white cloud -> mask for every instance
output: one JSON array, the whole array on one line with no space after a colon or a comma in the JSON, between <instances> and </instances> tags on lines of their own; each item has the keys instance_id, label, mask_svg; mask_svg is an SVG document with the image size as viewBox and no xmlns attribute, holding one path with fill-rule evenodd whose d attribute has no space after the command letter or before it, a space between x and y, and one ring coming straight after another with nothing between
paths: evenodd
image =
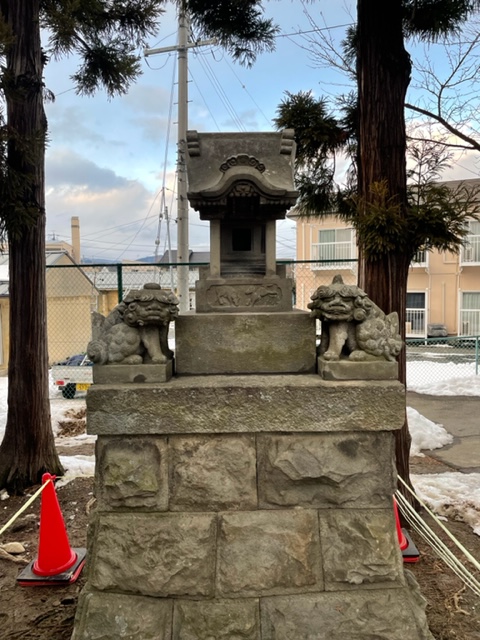
<instances>
[{"instance_id":1,"label":"white cloud","mask_svg":"<svg viewBox=\"0 0 480 640\"><path fill-rule=\"evenodd\" d=\"M68 185L75 185L79 187L85 187L97 191L113 187L117 188L130 181L117 175L112 169L100 167L92 161L71 150L71 149L59 147L53 153L49 153L47 157L46 170L46 179L48 188L57 187L64 187Z\"/></svg>"},{"instance_id":2,"label":"white cloud","mask_svg":"<svg viewBox=\"0 0 480 640\"><path fill-rule=\"evenodd\" d=\"M70 241L70 222L72 215L80 218L82 256L114 260L135 259L153 255L158 231L161 200L159 189L155 192L138 180L131 180L108 168L103 167L71 150L63 148L49 154L47 165L47 230L61 240ZM190 246L195 249L208 247L209 238L208 223L200 221L197 212L190 211ZM171 221L170 230L172 247L176 247L176 199L173 190L174 172L166 175L166 201ZM166 245L166 224L162 219L160 240L160 252Z\"/></svg>"}]
</instances>

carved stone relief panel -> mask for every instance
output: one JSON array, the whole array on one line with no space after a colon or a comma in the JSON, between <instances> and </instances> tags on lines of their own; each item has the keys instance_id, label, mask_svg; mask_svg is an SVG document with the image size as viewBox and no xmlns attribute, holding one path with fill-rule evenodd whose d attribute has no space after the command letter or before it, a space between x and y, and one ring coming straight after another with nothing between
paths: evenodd
<instances>
[{"instance_id":1,"label":"carved stone relief panel","mask_svg":"<svg viewBox=\"0 0 480 640\"><path fill-rule=\"evenodd\" d=\"M206 294L208 304L212 309L216 308L233 307L237 308L244 307L252 308L265 307L276 307L282 302L282 291L280 287L274 284L256 285L245 284L245 285L216 284L208 287Z\"/></svg>"}]
</instances>

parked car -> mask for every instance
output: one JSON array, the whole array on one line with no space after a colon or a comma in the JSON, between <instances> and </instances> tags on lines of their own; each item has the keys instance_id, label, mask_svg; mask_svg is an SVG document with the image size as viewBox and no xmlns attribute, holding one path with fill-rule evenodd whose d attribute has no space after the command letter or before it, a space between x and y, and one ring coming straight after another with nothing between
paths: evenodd
<instances>
[{"instance_id":1,"label":"parked car","mask_svg":"<svg viewBox=\"0 0 480 640\"><path fill-rule=\"evenodd\" d=\"M86 354L75 354L67 358L63 361L56 363L51 367L51 373L53 382L61 392L64 398L69 399L73 399L78 391L86 391L93 382L92 373L92 363Z\"/></svg>"}]
</instances>

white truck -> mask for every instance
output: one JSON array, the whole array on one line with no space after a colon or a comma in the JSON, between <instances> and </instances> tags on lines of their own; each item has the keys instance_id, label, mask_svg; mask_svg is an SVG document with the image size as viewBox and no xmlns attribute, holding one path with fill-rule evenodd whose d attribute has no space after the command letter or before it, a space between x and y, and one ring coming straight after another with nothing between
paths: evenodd
<instances>
[{"instance_id":1,"label":"white truck","mask_svg":"<svg viewBox=\"0 0 480 640\"><path fill-rule=\"evenodd\" d=\"M52 365L51 370L51 377L54 384L61 392L64 398L69 399L73 399L78 391L86 391L93 382L92 373L92 363L86 354L78 354L69 357L64 361Z\"/></svg>"}]
</instances>

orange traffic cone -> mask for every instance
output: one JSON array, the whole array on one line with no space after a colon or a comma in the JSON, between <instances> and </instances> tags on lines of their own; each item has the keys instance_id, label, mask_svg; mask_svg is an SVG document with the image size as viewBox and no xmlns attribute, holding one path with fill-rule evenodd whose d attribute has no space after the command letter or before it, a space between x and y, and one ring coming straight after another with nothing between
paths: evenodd
<instances>
[{"instance_id":1,"label":"orange traffic cone","mask_svg":"<svg viewBox=\"0 0 480 640\"><path fill-rule=\"evenodd\" d=\"M396 500L394 498L393 502L395 518L397 535L398 540L402 553L408 546L408 541L403 530L402 530L399 517L398 508Z\"/></svg>"},{"instance_id":2,"label":"orange traffic cone","mask_svg":"<svg viewBox=\"0 0 480 640\"><path fill-rule=\"evenodd\" d=\"M42 485L51 480L42 492L41 503L39 544L38 555L37 559L30 563L18 576L17 581L21 586L40 586L71 583L76 581L85 563L86 550L71 548L55 490L54 483L55 477L46 472L42 477Z\"/></svg>"},{"instance_id":3,"label":"orange traffic cone","mask_svg":"<svg viewBox=\"0 0 480 640\"><path fill-rule=\"evenodd\" d=\"M393 503L396 526L397 536L404 563L414 563L418 561L420 554L413 541L406 530L401 527L397 503L394 497Z\"/></svg>"}]
</instances>

